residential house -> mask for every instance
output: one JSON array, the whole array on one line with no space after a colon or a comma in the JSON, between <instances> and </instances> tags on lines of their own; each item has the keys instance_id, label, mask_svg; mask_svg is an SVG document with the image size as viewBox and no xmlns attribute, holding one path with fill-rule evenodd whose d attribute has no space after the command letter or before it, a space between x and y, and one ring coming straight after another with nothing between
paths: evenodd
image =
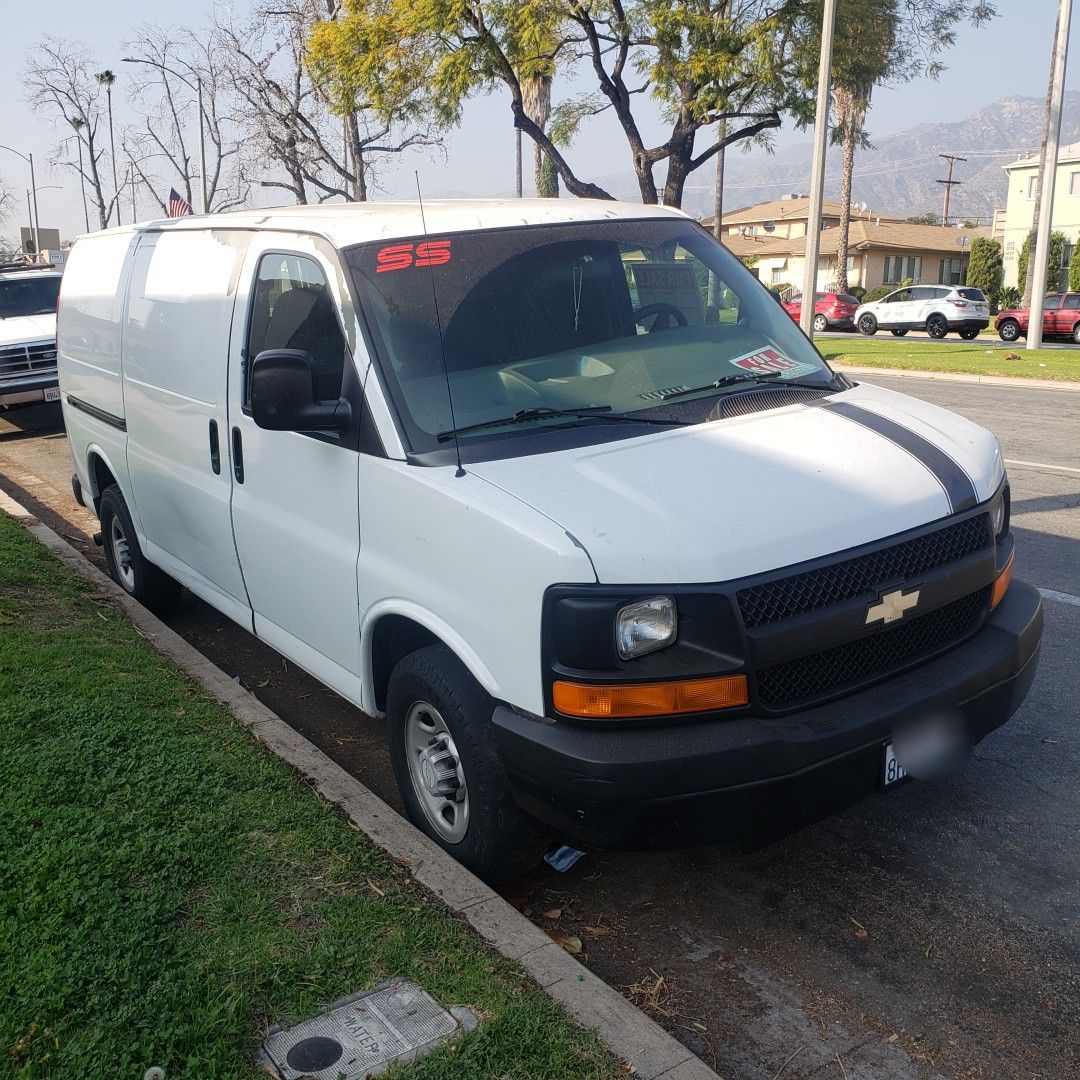
<instances>
[{"instance_id":1,"label":"residential house","mask_svg":"<svg viewBox=\"0 0 1080 1080\"><path fill-rule=\"evenodd\" d=\"M856 214L850 224L847 255L848 284L869 290L881 286L898 286L903 282L943 284L964 284L971 240L978 236L989 236L991 230L917 225L874 216L869 220ZM793 237L727 231L725 215L724 244L741 259L753 258L752 268L766 285L789 285L802 288L805 259L805 227L800 235ZM825 290L834 284L837 278L839 229L827 217L820 238L816 288Z\"/></svg>"},{"instance_id":2,"label":"residential house","mask_svg":"<svg viewBox=\"0 0 1080 1080\"><path fill-rule=\"evenodd\" d=\"M1035 155L1023 158L1004 166L1008 179L1008 190L1002 234L1005 285L1023 285L1018 279L1019 258L1024 241L1034 225L1034 206L1038 179L1039 157ZM1080 237L1080 142L1059 148L1051 221L1053 229L1063 232L1068 239L1057 281L1048 280L1048 289L1067 289L1067 268L1074 247Z\"/></svg>"}]
</instances>

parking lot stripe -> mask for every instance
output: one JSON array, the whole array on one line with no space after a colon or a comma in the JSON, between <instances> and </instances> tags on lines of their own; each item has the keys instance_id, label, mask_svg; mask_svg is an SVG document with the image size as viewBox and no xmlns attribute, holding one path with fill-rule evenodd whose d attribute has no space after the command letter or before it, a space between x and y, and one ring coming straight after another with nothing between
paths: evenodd
<instances>
[{"instance_id":1,"label":"parking lot stripe","mask_svg":"<svg viewBox=\"0 0 1080 1080\"><path fill-rule=\"evenodd\" d=\"M1080 607L1080 597L1067 593L1049 589L1038 588L1038 591L1043 598L1052 600L1072 606Z\"/></svg>"},{"instance_id":2,"label":"parking lot stripe","mask_svg":"<svg viewBox=\"0 0 1080 1080\"><path fill-rule=\"evenodd\" d=\"M1012 465L1047 469L1057 471L1063 471L1080 475L1080 468L1067 467L1043 463L1034 462L1011 459L1005 459L1005 464Z\"/></svg>"}]
</instances>

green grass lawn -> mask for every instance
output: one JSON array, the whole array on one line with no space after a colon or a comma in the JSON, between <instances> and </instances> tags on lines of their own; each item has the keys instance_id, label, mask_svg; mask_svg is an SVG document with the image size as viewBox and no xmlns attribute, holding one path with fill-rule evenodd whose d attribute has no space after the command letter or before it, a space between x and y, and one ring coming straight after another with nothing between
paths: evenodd
<instances>
[{"instance_id":1,"label":"green grass lawn","mask_svg":"<svg viewBox=\"0 0 1080 1080\"><path fill-rule=\"evenodd\" d=\"M482 1018L478 1029L399 1074L427 1078L610 1078L623 1074L618 1062L466 926L447 912L280 762L258 746L229 715L144 641L116 607L58 563L18 525L0 516L0 1077L139 1078L151 1064L165 1069L168 1080L264 1077L250 1061L268 1022L292 1023L340 997L398 974L416 981L445 1004L469 1004Z\"/></svg>"},{"instance_id":2,"label":"green grass lawn","mask_svg":"<svg viewBox=\"0 0 1080 1080\"><path fill-rule=\"evenodd\" d=\"M995 337L996 344L977 339L969 343L947 343L915 338L897 339L888 334L879 334L872 338L853 335L850 339L819 338L816 343L823 356L832 363L924 371L932 371L1061 380L1080 381L1080 349L1027 351L1022 342L1006 347Z\"/></svg>"}]
</instances>

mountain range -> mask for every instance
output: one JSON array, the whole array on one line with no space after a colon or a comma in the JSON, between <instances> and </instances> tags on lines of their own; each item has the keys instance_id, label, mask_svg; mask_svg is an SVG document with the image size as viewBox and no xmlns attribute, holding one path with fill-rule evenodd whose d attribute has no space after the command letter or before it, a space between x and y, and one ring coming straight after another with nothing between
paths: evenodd
<instances>
[{"instance_id":1,"label":"mountain range","mask_svg":"<svg viewBox=\"0 0 1080 1080\"><path fill-rule=\"evenodd\" d=\"M941 211L943 186L935 181L945 178L947 165L938 154L960 155L968 160L955 164L953 177L962 183L953 189L950 214L989 225L994 209L1005 205L1006 177L1001 165L1039 151L1045 100L1014 95L993 102L960 121L944 123L925 122L902 132L877 138L870 131L871 148L857 151L853 183L853 202L866 203L871 211L901 217ZM787 144L772 154L754 146L747 154L734 147L728 150L725 166L725 209L730 210L809 189L810 139ZM708 164L690 176L682 207L689 212L708 216L713 208L713 168ZM1068 92L1065 97L1060 144L1080 141L1080 92ZM637 184L630 172L597 178L597 182L620 198L637 199ZM840 147L830 147L826 172L826 198L840 197ZM657 180L663 182L663 166L657 169Z\"/></svg>"}]
</instances>

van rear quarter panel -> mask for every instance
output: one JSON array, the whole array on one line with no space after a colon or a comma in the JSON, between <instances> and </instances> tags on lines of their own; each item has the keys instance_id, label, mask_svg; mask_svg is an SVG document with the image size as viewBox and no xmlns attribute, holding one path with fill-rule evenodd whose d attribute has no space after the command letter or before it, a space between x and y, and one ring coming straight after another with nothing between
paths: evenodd
<instances>
[{"instance_id":1,"label":"van rear quarter panel","mask_svg":"<svg viewBox=\"0 0 1080 1080\"><path fill-rule=\"evenodd\" d=\"M97 452L126 492L127 478L125 457L126 437L122 430L72 407L67 399L71 396L122 421L125 411L121 372L122 323L130 266L130 256L139 241L136 233L126 232L85 237L77 241L69 256L61 287L57 324L58 367L66 427L76 470L86 491L101 495L88 466L90 456Z\"/></svg>"}]
</instances>

